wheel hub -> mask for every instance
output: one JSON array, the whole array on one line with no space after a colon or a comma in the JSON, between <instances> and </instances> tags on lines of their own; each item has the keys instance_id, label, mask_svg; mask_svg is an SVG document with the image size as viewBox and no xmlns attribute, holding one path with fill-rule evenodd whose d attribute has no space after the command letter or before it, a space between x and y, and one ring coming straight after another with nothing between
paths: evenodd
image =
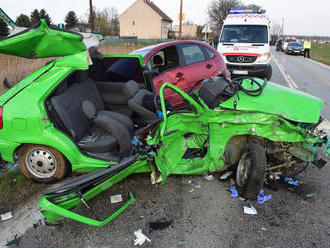
<instances>
[{"instance_id":1,"label":"wheel hub","mask_svg":"<svg viewBox=\"0 0 330 248\"><path fill-rule=\"evenodd\" d=\"M26 165L29 172L33 175L40 178L48 178L54 175L55 172L57 168L57 163L54 155L49 151L43 148L35 148L28 153L26 157Z\"/></svg>"},{"instance_id":2,"label":"wheel hub","mask_svg":"<svg viewBox=\"0 0 330 248\"><path fill-rule=\"evenodd\" d=\"M244 153L240 160L237 168L236 177L236 182L239 187L243 187L247 181L249 174L251 166L251 161L248 153Z\"/></svg>"}]
</instances>

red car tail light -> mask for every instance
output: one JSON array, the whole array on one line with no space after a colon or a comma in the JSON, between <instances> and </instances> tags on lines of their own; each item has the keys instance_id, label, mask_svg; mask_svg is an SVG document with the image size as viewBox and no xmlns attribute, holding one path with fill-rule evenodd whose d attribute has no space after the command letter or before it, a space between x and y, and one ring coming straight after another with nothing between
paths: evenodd
<instances>
[{"instance_id":1,"label":"red car tail light","mask_svg":"<svg viewBox=\"0 0 330 248\"><path fill-rule=\"evenodd\" d=\"M0 129L4 128L3 127L3 109L4 108L0 107Z\"/></svg>"}]
</instances>

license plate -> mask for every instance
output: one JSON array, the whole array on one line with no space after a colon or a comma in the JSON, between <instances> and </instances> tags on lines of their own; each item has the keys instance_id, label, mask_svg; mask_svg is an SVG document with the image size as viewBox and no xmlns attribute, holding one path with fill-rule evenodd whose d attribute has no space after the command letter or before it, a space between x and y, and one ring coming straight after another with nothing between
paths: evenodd
<instances>
[{"instance_id":1,"label":"license plate","mask_svg":"<svg viewBox=\"0 0 330 248\"><path fill-rule=\"evenodd\" d=\"M233 70L232 72L233 74L244 75L248 75L248 71L240 70Z\"/></svg>"}]
</instances>

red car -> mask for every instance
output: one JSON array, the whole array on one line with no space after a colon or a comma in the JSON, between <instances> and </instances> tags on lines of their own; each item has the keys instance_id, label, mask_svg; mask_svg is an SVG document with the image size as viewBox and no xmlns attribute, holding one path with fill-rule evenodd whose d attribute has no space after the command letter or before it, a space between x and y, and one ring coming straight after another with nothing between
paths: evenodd
<instances>
[{"instance_id":1,"label":"red car","mask_svg":"<svg viewBox=\"0 0 330 248\"><path fill-rule=\"evenodd\" d=\"M166 82L172 83L186 92L197 82L202 79L218 76L221 72L225 72L229 77L230 75L220 54L211 46L205 43L197 41L173 41L143 48L130 53L135 54L142 55L147 66L148 70L151 74L154 90L158 95L160 87ZM166 98L174 108L179 108L183 105L183 101L180 96L169 89L166 89L165 94Z\"/></svg>"}]
</instances>

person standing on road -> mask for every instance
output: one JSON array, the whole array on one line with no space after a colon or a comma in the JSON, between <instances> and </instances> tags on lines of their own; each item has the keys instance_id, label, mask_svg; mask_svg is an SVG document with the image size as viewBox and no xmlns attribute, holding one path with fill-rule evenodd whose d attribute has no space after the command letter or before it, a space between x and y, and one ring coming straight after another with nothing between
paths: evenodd
<instances>
[{"instance_id":1,"label":"person standing on road","mask_svg":"<svg viewBox=\"0 0 330 248\"><path fill-rule=\"evenodd\" d=\"M310 58L310 56L311 42L308 38L308 40L305 40L303 44L304 50L304 57Z\"/></svg>"},{"instance_id":2,"label":"person standing on road","mask_svg":"<svg viewBox=\"0 0 330 248\"><path fill-rule=\"evenodd\" d=\"M213 37L213 46L215 49L216 51L218 46L219 41L219 37L216 33Z\"/></svg>"}]
</instances>

